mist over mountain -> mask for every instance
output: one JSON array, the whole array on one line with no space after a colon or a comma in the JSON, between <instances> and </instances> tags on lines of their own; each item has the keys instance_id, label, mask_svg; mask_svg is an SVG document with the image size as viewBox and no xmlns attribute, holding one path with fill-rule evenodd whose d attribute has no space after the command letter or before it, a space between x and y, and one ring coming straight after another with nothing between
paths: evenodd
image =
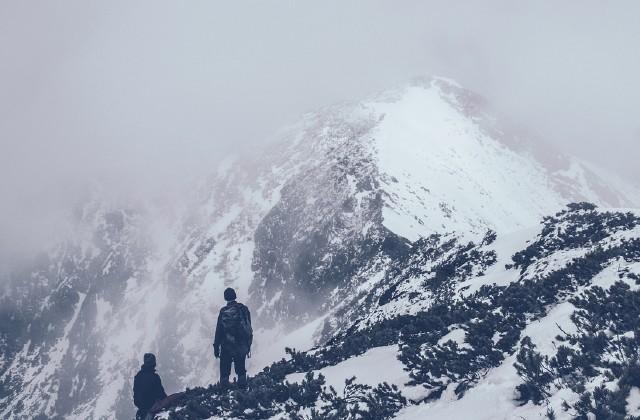
<instances>
[{"instance_id":1,"label":"mist over mountain","mask_svg":"<svg viewBox=\"0 0 640 420\"><path fill-rule=\"evenodd\" d=\"M505 120L513 120L543 151L550 147L604 167L634 182L639 176L634 156L639 142L636 112L640 95L636 74L640 73L638 4L630 0L604 5L596 1L565 2L541 1L530 4L496 1L473 3L430 1L405 2L401 5L386 1L264 4L244 1L225 5L199 1L179 6L166 2L90 4L74 0L61 4L6 3L0 6L0 115L0 231L0 261L38 253L43 242L66 236L73 210L93 181L100 183L109 202L138 200L180 204L193 183L205 176L229 153L265 144L274 132L306 112L341 101L355 100L425 74L444 75L481 94Z\"/></svg>"}]
</instances>

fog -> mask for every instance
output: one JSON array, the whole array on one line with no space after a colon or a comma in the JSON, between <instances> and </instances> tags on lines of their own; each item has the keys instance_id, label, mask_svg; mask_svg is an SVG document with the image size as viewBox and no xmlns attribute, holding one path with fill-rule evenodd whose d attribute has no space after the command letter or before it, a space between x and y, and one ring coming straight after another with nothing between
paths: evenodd
<instances>
[{"instance_id":1,"label":"fog","mask_svg":"<svg viewBox=\"0 0 640 420\"><path fill-rule=\"evenodd\" d=\"M363 1L147 2L70 0L63 2L1 2L0 11L0 259L33 250L62 230L70 209L91 183L98 182L109 199L179 201L195 180L212 171L225 154L264 143L276 129L307 111L339 101L355 99L429 73L450 77L485 96L502 113L525 126L536 138L618 172L636 182L640 135L640 81L640 2L544 1L529 2L497 1Z\"/></svg>"}]
</instances>

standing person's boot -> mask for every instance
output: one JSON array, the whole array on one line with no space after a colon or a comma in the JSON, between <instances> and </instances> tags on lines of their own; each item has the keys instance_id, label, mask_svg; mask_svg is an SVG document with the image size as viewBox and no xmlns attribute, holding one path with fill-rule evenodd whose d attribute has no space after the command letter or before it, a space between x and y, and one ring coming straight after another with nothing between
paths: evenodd
<instances>
[{"instance_id":1,"label":"standing person's boot","mask_svg":"<svg viewBox=\"0 0 640 420\"><path fill-rule=\"evenodd\" d=\"M244 375L239 375L237 380L238 386L241 389L247 389L247 378L246 374Z\"/></svg>"},{"instance_id":2,"label":"standing person's boot","mask_svg":"<svg viewBox=\"0 0 640 420\"><path fill-rule=\"evenodd\" d=\"M219 382L221 390L226 390L230 388L230 384L229 380L233 358L231 357L231 353L227 350L223 348L221 351L216 351L216 353L220 359L220 380Z\"/></svg>"}]
</instances>

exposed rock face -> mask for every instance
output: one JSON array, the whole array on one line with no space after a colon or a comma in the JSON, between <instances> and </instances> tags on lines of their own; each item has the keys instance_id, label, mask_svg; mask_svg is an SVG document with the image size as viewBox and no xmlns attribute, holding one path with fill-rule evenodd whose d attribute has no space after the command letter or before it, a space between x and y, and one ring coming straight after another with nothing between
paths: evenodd
<instances>
[{"instance_id":1,"label":"exposed rock face","mask_svg":"<svg viewBox=\"0 0 640 420\"><path fill-rule=\"evenodd\" d=\"M29 417L42 413L70 413L80 405L95 399L106 390L102 382L101 361L105 356L105 349L112 346L109 335L110 316L122 309L131 283L149 281L147 259L152 249L138 226L140 215L130 211L115 211L105 212L88 205L81 220L93 229L82 239L62 244L48 253L43 253L33 265L14 272L7 281L7 288L2 299L2 396L4 416ZM129 361L123 361L128 368L132 367Z\"/></svg>"}]
</instances>

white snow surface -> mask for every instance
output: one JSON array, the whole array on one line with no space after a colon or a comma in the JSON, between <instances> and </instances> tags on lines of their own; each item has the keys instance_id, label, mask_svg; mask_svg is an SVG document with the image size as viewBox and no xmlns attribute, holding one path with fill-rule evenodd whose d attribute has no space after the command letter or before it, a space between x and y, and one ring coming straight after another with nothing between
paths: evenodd
<instances>
[{"instance_id":1,"label":"white snow surface","mask_svg":"<svg viewBox=\"0 0 640 420\"><path fill-rule=\"evenodd\" d=\"M461 111L444 100L438 86L434 84L428 87L416 86L409 88L397 102L373 104L375 111L383 118L373 134L387 194L384 214L385 224L393 231L412 240L434 231L479 232L490 228L502 232L520 229L536 223L542 215L553 213L561 207L564 199L550 187L549 179L542 167L534 161L509 149L484 133L475 121L464 117Z\"/></svg>"},{"instance_id":2,"label":"white snow surface","mask_svg":"<svg viewBox=\"0 0 640 420\"><path fill-rule=\"evenodd\" d=\"M466 332L461 328L455 328L450 331L445 335L438 340L437 344L442 345L450 341L456 343L459 347L463 348L468 346L465 341L466 337Z\"/></svg>"},{"instance_id":3,"label":"white snow surface","mask_svg":"<svg viewBox=\"0 0 640 420\"><path fill-rule=\"evenodd\" d=\"M404 371L404 365L397 359L398 351L398 345L393 345L373 348L360 355L348 359L336 365L327 367L313 372L315 374L321 373L325 378L325 383L327 387L331 386L341 395L347 379L356 376L356 382L374 387L383 382L387 382L391 385L396 385L407 398L415 398L424 397L424 391L421 387L407 386L410 379L408 372ZM286 381L293 383L300 383L307 373L295 373L286 376Z\"/></svg>"},{"instance_id":4,"label":"white snow surface","mask_svg":"<svg viewBox=\"0 0 640 420\"><path fill-rule=\"evenodd\" d=\"M416 84L402 89L391 96L383 95L361 105L357 111L379 121L371 134L385 193L384 224L392 231L413 241L434 232L482 233L489 228L504 233L528 228L538 223L543 216L555 213L570 201L589 201L606 207L617 206L621 201L640 206L640 195L636 189L612 176L612 182L603 171L598 171L606 181L593 176L601 186L599 192L585 179L586 163L575 159L570 160L572 171L563 172L562 184L545 165L528 154L513 150L484 130L479 119L467 115L464 102L450 93L451 85L437 77L429 82ZM629 200L620 200L619 188L626 192ZM615 185L615 191L609 191L603 186L610 185ZM572 185L571 195L566 192L566 185Z\"/></svg>"},{"instance_id":5,"label":"white snow surface","mask_svg":"<svg viewBox=\"0 0 640 420\"><path fill-rule=\"evenodd\" d=\"M629 395L627 399L627 409L629 415L634 416L640 416L640 389L637 387L632 387Z\"/></svg>"}]
</instances>

